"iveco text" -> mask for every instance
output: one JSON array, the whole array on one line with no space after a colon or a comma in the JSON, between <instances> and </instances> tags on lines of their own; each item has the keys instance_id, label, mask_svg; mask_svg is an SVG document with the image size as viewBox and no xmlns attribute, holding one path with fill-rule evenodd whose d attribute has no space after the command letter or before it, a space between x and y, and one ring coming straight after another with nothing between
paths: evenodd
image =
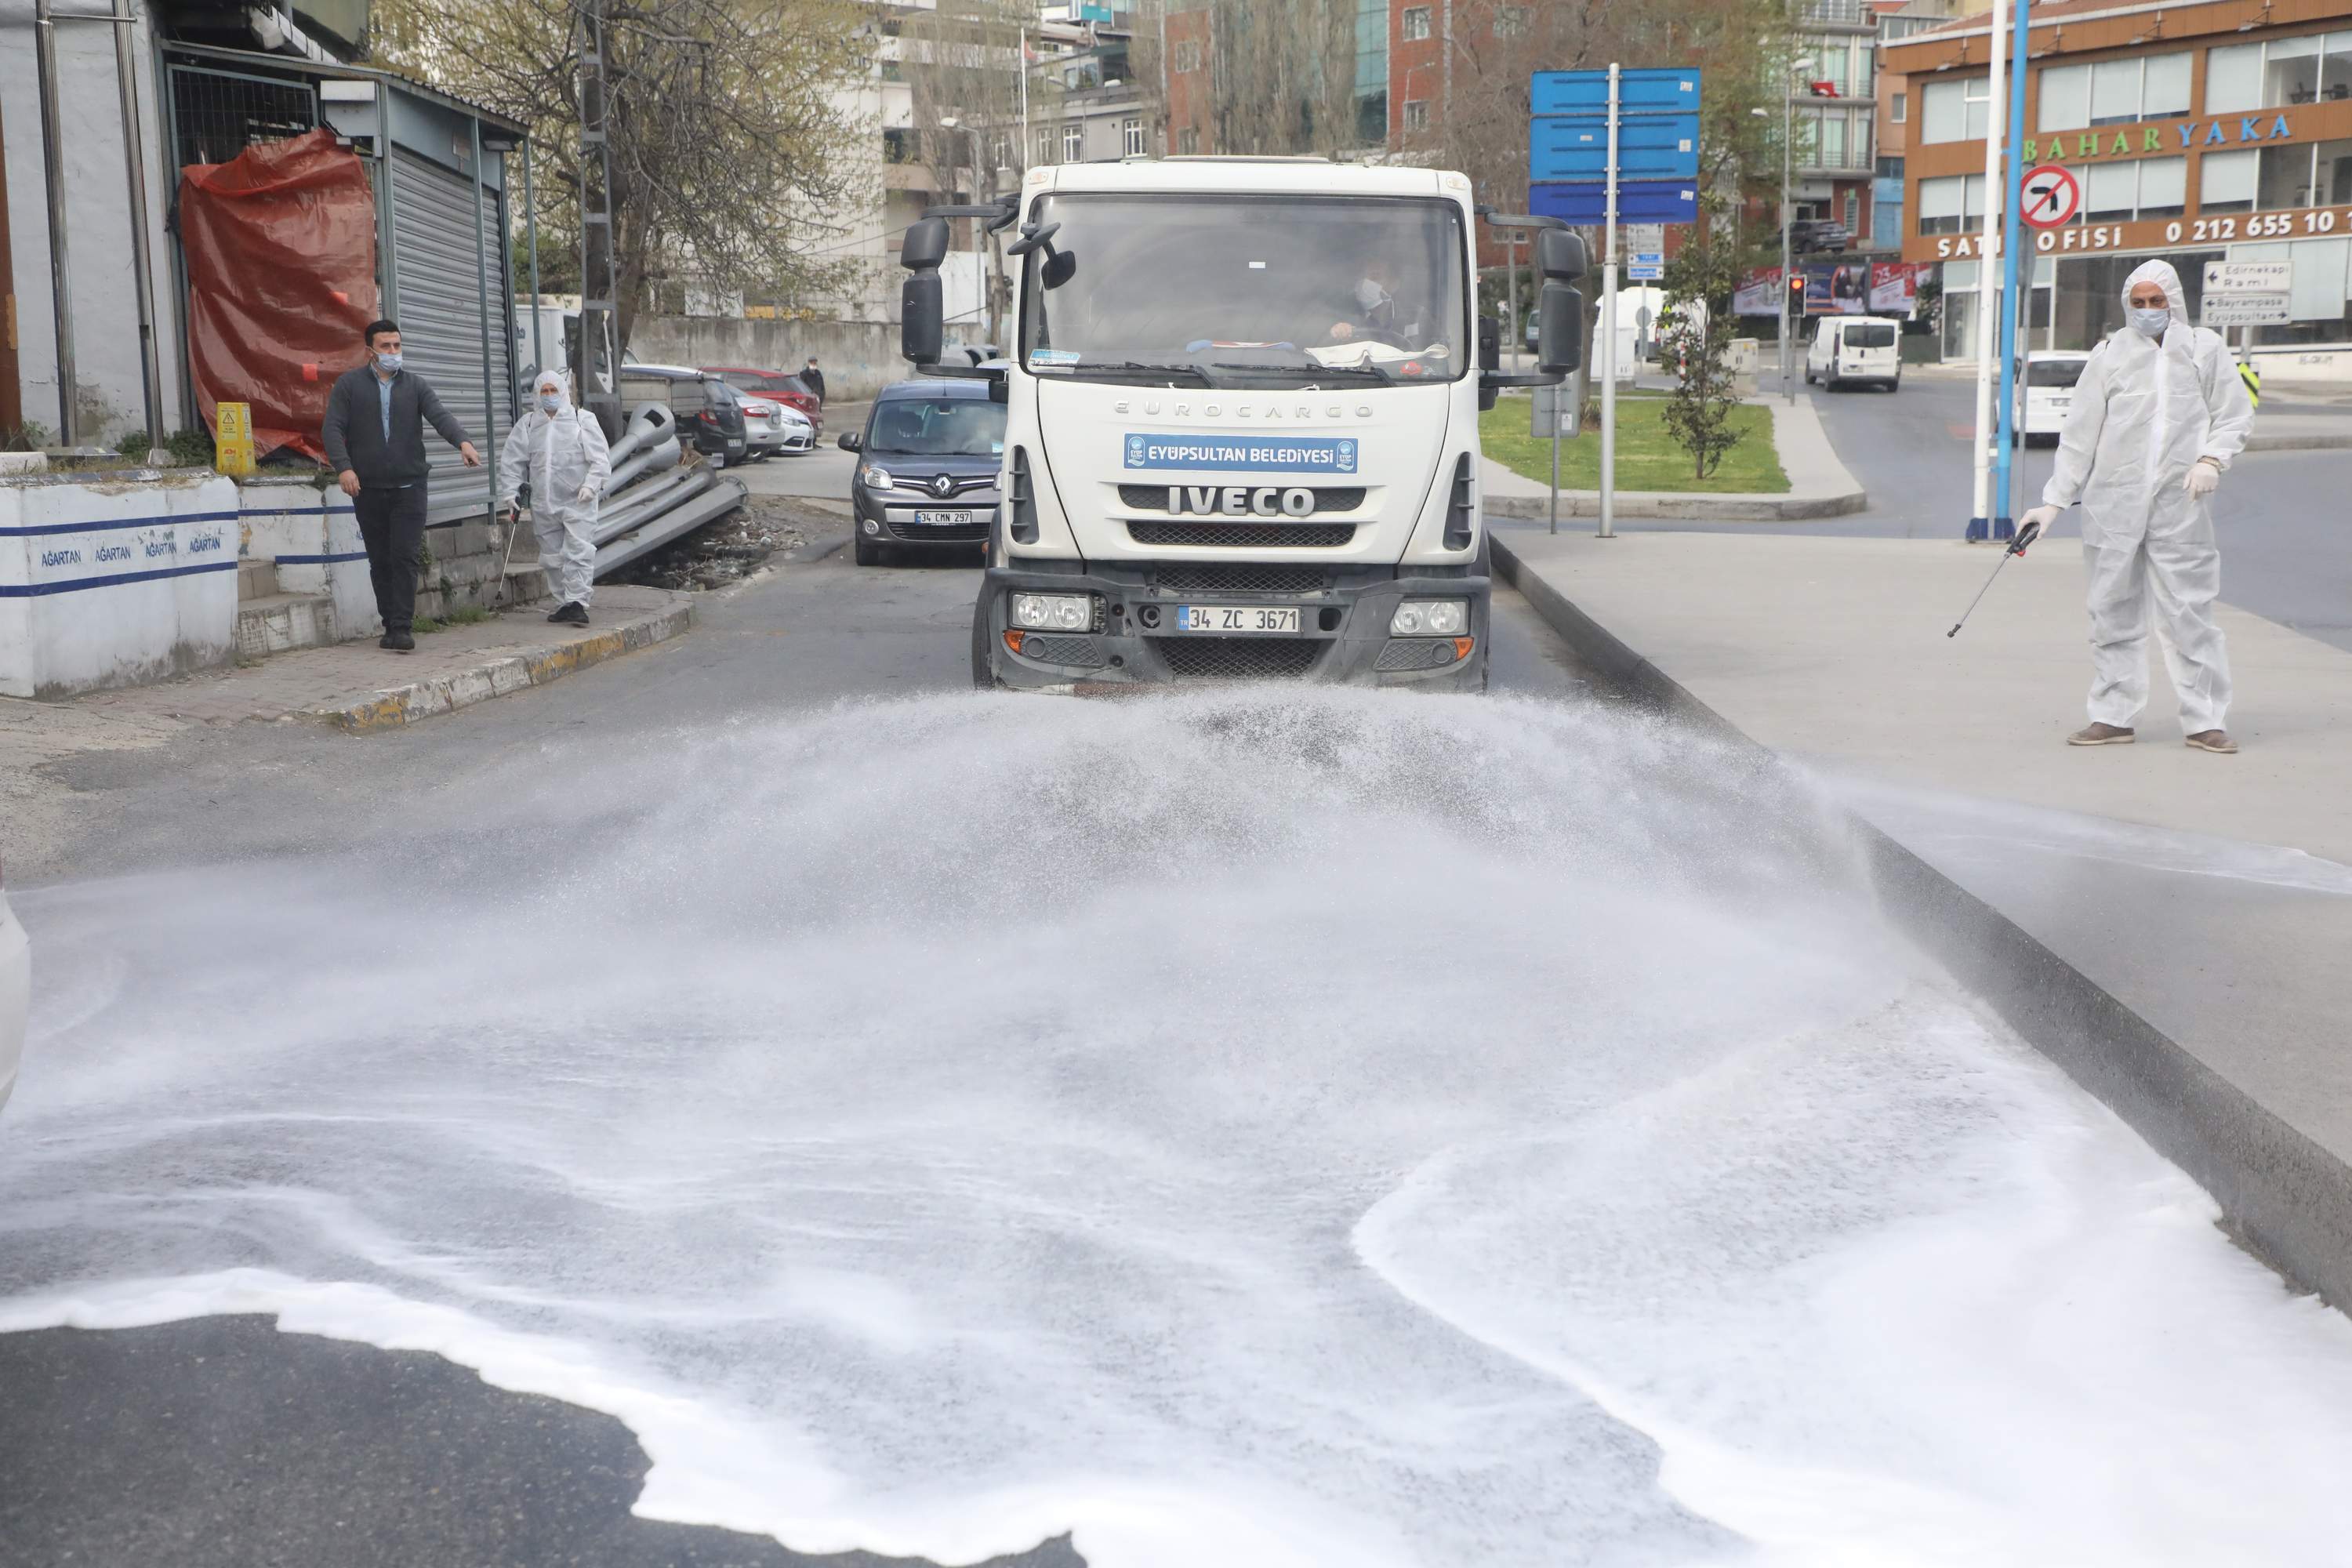
<instances>
[{"instance_id":1,"label":"iveco text","mask_svg":"<svg viewBox=\"0 0 2352 1568\"><path fill-rule=\"evenodd\" d=\"M1348 683L1478 690L1486 680L1489 577L1479 502L1477 417L1503 385L1556 382L1580 357L1582 245L1563 228L1541 230L1538 374L1497 374L1495 328L1475 315L1476 213L1463 174L1296 160L1181 158L1038 168L1002 207L937 209L906 235L902 352L927 374L986 378L1006 411L999 507L972 624L972 674L981 686L1048 689L1192 679L1295 678ZM1018 270L1018 340L1003 361L977 367L942 365L941 263L954 216L1019 230L1005 252Z\"/></svg>"}]
</instances>

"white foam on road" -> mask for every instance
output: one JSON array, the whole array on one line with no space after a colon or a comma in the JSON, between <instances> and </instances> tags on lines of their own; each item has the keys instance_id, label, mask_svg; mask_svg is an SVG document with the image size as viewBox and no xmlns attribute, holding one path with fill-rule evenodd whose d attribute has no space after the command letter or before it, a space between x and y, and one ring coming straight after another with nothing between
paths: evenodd
<instances>
[{"instance_id":1,"label":"white foam on road","mask_svg":"<svg viewBox=\"0 0 2352 1568\"><path fill-rule=\"evenodd\" d=\"M626 1420L653 1458L640 1512L770 1532L805 1552L860 1548L967 1562L1069 1531L1095 1564L1904 1563L2322 1562L2352 1534L2352 1331L2226 1245L2201 1193L1885 933L1841 840L1784 773L1683 734L1585 708L1288 692L1104 704L941 698L688 736L638 755L551 749L417 805L415 821L332 860L213 868L36 891L19 901L39 949L35 1038L0 1136L0 1327L112 1326L264 1310L288 1328L435 1353Z\"/></svg>"}]
</instances>

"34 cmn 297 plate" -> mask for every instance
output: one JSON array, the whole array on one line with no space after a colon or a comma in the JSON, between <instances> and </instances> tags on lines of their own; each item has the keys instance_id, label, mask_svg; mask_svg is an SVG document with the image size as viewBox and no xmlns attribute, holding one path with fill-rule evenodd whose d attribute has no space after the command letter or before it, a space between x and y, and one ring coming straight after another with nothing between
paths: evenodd
<instances>
[{"instance_id":1,"label":"34 cmn 297 plate","mask_svg":"<svg viewBox=\"0 0 2352 1568\"><path fill-rule=\"evenodd\" d=\"M1237 635L1297 635L1300 629L1300 609L1296 606L1270 606L1182 605L1176 608L1175 624L1177 631Z\"/></svg>"}]
</instances>

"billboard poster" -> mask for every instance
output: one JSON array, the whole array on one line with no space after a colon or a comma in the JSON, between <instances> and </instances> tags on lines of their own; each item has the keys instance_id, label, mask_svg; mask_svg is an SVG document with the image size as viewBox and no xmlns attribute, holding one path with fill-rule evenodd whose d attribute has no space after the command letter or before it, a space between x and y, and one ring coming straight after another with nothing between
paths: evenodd
<instances>
[{"instance_id":1,"label":"billboard poster","mask_svg":"<svg viewBox=\"0 0 2352 1568\"><path fill-rule=\"evenodd\" d=\"M1801 263L1798 269L1806 280L1806 315L1867 313L1907 318L1915 313L1918 286L1931 264L1818 260ZM1734 295L1734 312L1745 316L1770 316L1779 313L1783 274L1780 268L1753 268L1742 276Z\"/></svg>"},{"instance_id":2,"label":"billboard poster","mask_svg":"<svg viewBox=\"0 0 2352 1568\"><path fill-rule=\"evenodd\" d=\"M1908 318L1916 313L1918 289L1928 268L1928 263L1874 263L1872 268L1869 303L1871 313Z\"/></svg>"}]
</instances>

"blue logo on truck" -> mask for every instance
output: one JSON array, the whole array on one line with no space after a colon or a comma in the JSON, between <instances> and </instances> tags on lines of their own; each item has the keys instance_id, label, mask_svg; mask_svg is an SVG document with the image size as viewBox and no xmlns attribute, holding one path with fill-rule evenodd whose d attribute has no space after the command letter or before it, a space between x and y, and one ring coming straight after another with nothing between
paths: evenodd
<instances>
[{"instance_id":1,"label":"blue logo on truck","mask_svg":"<svg viewBox=\"0 0 2352 1568\"><path fill-rule=\"evenodd\" d=\"M1129 469L1237 470L1262 472L1353 475L1358 470L1358 441L1353 438L1320 438L1276 436L1215 436L1131 434L1125 437L1124 466Z\"/></svg>"}]
</instances>

